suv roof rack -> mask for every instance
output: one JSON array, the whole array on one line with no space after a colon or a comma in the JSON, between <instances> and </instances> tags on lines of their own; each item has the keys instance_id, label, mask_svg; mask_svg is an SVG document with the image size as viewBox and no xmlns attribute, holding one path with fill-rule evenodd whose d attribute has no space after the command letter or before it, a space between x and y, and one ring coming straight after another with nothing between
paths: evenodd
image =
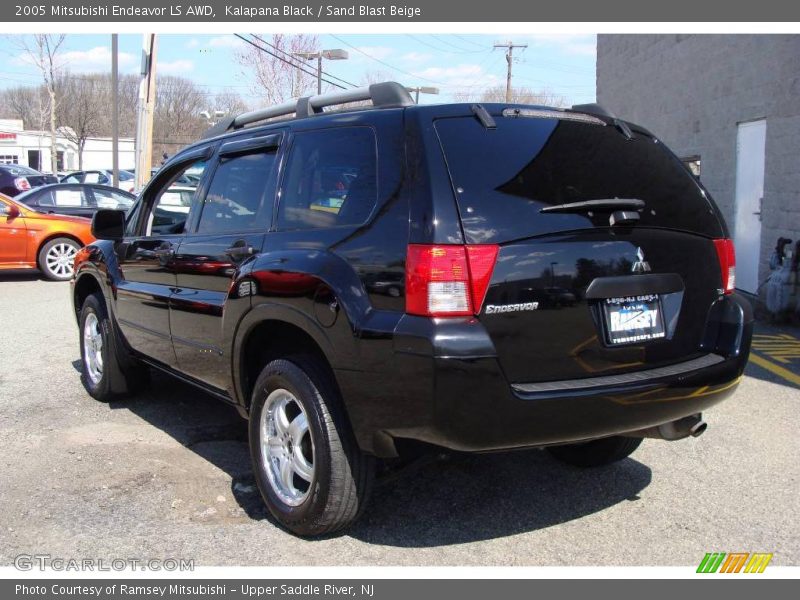
<instances>
[{"instance_id":1,"label":"suv roof rack","mask_svg":"<svg viewBox=\"0 0 800 600\"><path fill-rule=\"evenodd\" d=\"M206 131L202 138L210 138L258 122L273 118L290 115L294 115L298 118L305 118L322 113L325 107L355 102L371 101L374 108L394 108L415 105L414 101L406 88L399 83L389 81L363 87L298 98L285 103L248 112L235 116L225 118Z\"/></svg>"}]
</instances>

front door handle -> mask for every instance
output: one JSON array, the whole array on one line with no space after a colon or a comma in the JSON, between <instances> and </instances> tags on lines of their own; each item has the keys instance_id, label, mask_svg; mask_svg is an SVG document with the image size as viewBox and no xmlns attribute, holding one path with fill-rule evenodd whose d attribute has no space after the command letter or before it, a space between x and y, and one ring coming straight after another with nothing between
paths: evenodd
<instances>
[{"instance_id":1,"label":"front door handle","mask_svg":"<svg viewBox=\"0 0 800 600\"><path fill-rule=\"evenodd\" d=\"M225 250L226 255L235 260L241 260L254 254L256 249L249 245L243 240L239 240L230 247Z\"/></svg>"},{"instance_id":2,"label":"front door handle","mask_svg":"<svg viewBox=\"0 0 800 600\"><path fill-rule=\"evenodd\" d=\"M153 251L154 256L160 259L163 258L171 258L174 254L174 249L170 246L161 246Z\"/></svg>"}]
</instances>

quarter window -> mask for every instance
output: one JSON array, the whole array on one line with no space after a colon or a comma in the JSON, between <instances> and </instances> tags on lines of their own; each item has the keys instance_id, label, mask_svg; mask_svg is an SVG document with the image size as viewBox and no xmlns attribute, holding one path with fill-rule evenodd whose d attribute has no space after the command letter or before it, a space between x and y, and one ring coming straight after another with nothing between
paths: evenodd
<instances>
[{"instance_id":1,"label":"quarter window","mask_svg":"<svg viewBox=\"0 0 800 600\"><path fill-rule=\"evenodd\" d=\"M323 228L347 225L359 225L365 222L375 206L377 199L377 168L376 141L373 131L366 127L349 127L297 133L294 138L282 189L276 226L283 230Z\"/></svg>"}]
</instances>

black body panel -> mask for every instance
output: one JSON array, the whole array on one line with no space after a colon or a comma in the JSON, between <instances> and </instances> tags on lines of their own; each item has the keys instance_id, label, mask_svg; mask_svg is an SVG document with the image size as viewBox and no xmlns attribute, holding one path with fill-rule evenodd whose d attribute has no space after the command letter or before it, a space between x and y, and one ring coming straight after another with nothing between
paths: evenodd
<instances>
[{"instance_id":1,"label":"black body panel","mask_svg":"<svg viewBox=\"0 0 800 600\"><path fill-rule=\"evenodd\" d=\"M557 196L558 186L541 179L536 184L553 192L546 200L526 197L532 161L546 161L552 171L587 127L602 132L602 149L641 146L643 158L657 151L671 170L674 158L640 127L631 141L610 125L502 117L505 106L486 106L499 128L487 131L468 104L339 112L247 128L202 141L171 158L141 195L146 199L183 160L208 160L183 232L144 236L141 201L131 212L128 237L120 243L101 241L91 245L76 273L76 290L85 276L98 282L129 351L231 402L247 416L259 347L250 341L312 351L324 358L337 384L358 444L368 454L395 456L395 439L414 439L459 450L482 451L570 442L634 431L699 412L732 393L747 361L752 325L750 306L737 295L722 295L720 269L712 239L728 235L715 206L693 179L673 182L669 194L692 194L691 211L670 206L660 190L653 190L636 224L610 225L608 212L540 214L541 207L583 199L580 193ZM482 311L474 317L427 318L405 314L406 247L410 244L497 243L500 248ZM215 171L224 160L216 152L223 142L245 154L259 148L250 138L269 138L271 146L276 155L270 214L249 230L206 234L198 227ZM292 178L293 153L312 132L340 128L367 128L374 136L374 205L360 217L346 220L335 185ZM610 347L603 335L600 305L609 296L656 294L664 313L666 338L649 343ZM520 153L517 165L492 157L492 139L520 126L538 146L538 158ZM440 138L449 121L468 131L457 148ZM485 306L538 302L538 309L487 314ZM455 168L450 153L475 153L469 169ZM309 191L326 193L307 211L296 201ZM485 199L477 182L488 173L499 177ZM357 165L324 174L355 181ZM258 336L277 326L292 335L276 340ZM599 175L587 184L594 191L608 182ZM497 211L512 196L517 209ZM352 155L352 147L341 147L341 156ZM321 158L307 158L309 169Z\"/></svg>"}]
</instances>

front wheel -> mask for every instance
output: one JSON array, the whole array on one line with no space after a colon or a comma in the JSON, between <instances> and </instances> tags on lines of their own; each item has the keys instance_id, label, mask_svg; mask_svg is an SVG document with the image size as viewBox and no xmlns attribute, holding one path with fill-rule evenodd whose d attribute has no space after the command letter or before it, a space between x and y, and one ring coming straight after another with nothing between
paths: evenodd
<instances>
[{"instance_id":1,"label":"front wheel","mask_svg":"<svg viewBox=\"0 0 800 600\"><path fill-rule=\"evenodd\" d=\"M146 367L133 363L133 358L127 361L121 360L117 350L117 341L102 295L92 294L87 297L82 307L79 320L80 334L80 349L82 361L81 377L84 385L91 396L100 401L109 401L118 395L137 391L146 384L149 378L149 372Z\"/></svg>"},{"instance_id":2,"label":"front wheel","mask_svg":"<svg viewBox=\"0 0 800 600\"><path fill-rule=\"evenodd\" d=\"M635 451L642 442L642 438L632 437L615 436L577 444L547 447L550 454L560 461L574 466L586 468L603 466L617 462L627 457Z\"/></svg>"},{"instance_id":3,"label":"front wheel","mask_svg":"<svg viewBox=\"0 0 800 600\"><path fill-rule=\"evenodd\" d=\"M69 238L57 238L50 241L43 246L39 252L38 261L39 267L46 278L56 281L65 281L70 279L74 272L74 260L77 253L81 246L79 243Z\"/></svg>"},{"instance_id":4,"label":"front wheel","mask_svg":"<svg viewBox=\"0 0 800 600\"><path fill-rule=\"evenodd\" d=\"M269 511L285 527L298 535L311 536L334 532L348 526L360 516L368 499L374 473L374 460L360 451L351 432L338 395L329 375L317 359L310 357L293 357L270 362L262 371L254 387L250 416L250 448L256 482Z\"/></svg>"}]
</instances>

